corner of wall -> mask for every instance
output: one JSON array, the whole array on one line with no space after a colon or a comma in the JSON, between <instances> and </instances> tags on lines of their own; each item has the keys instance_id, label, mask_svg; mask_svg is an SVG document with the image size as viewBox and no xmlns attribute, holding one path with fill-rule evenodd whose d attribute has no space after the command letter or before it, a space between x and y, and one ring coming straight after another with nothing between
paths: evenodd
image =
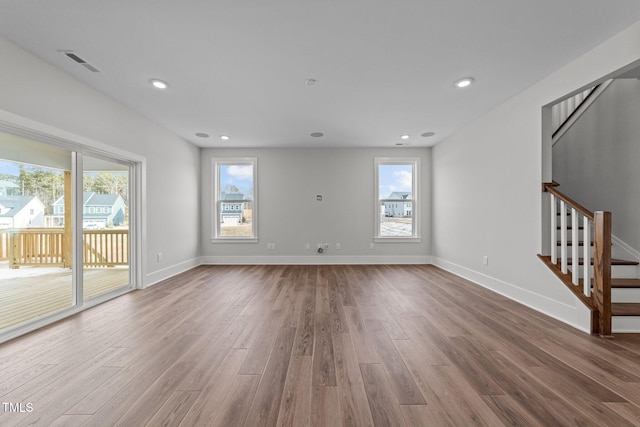
<instances>
[{"instance_id":1,"label":"corner of wall","mask_svg":"<svg viewBox=\"0 0 640 427\"><path fill-rule=\"evenodd\" d=\"M147 288L167 279L187 271L202 264L200 257L196 257L153 272L145 274L143 288Z\"/></svg>"}]
</instances>

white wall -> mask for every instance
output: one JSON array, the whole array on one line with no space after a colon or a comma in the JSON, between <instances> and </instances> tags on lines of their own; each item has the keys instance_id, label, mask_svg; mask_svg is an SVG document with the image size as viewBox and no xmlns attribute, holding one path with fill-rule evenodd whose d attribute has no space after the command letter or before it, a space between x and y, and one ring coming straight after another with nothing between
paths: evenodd
<instances>
[{"instance_id":1,"label":"white wall","mask_svg":"<svg viewBox=\"0 0 640 427\"><path fill-rule=\"evenodd\" d=\"M640 58L640 22L529 88L433 148L433 231L432 254L435 263L582 329L588 331L588 312L535 256L542 251L542 206L541 183L550 180L550 138L546 133L543 139L542 107L574 91L581 89ZM489 266L482 266L483 256L489 256Z\"/></svg>"},{"instance_id":2,"label":"white wall","mask_svg":"<svg viewBox=\"0 0 640 427\"><path fill-rule=\"evenodd\" d=\"M0 120L9 121L16 115L44 125L144 156L147 164L146 267L151 282L193 264L201 250L204 261L236 260L241 261L314 260L321 256L305 251L304 242L343 243L342 252L331 249L324 259L353 262L360 260L422 260L433 254L435 263L587 331L588 312L535 256L542 251L541 203L540 182L550 179L550 146L542 146L543 137L542 108L572 91L576 91L640 58L640 24L635 25L513 98L430 150L401 149L379 150L280 150L202 150L199 161L199 150L113 100L43 62L4 39L0 39ZM409 155L423 157L423 238L421 243L376 243L376 250L368 250L373 234L373 156ZM260 242L256 244L212 244L209 240L211 223L210 158L214 156L255 156L259 158ZM327 196L325 206L314 204L317 192ZM266 251L266 242L277 244L276 251ZM154 261L157 252L163 252L163 263ZM482 267L482 256L489 256L489 266ZM432 169L432 195L430 191L429 165ZM284 211L278 206L291 206Z\"/></svg>"},{"instance_id":3,"label":"white wall","mask_svg":"<svg viewBox=\"0 0 640 427\"><path fill-rule=\"evenodd\" d=\"M0 74L0 120L6 123L27 122L38 131L68 134L69 138L76 141L86 140L111 147L115 150L125 150L146 159L146 214L144 218L146 232L143 259L146 271L145 282L152 283L191 266L197 262L199 253L199 149L169 132L114 100L76 80L58 69L51 66L6 40L0 38L0 56L2 63ZM163 252L163 263L156 262L157 252Z\"/></svg>"},{"instance_id":4,"label":"white wall","mask_svg":"<svg viewBox=\"0 0 640 427\"><path fill-rule=\"evenodd\" d=\"M430 183L431 149L328 149L205 149L201 151L202 250L204 263L376 263L380 262L425 263L429 261L431 235L430 200ZM373 251L368 246L373 242L374 222L374 157L420 157L422 172L420 207L422 211L422 241L418 243L376 243ZM258 243L212 243L210 239L212 227L212 192L211 160L215 157L258 157ZM322 255L317 254L315 247L318 243L330 243L330 249ZM267 250L267 243L276 243L276 250ZM316 202L316 194L323 194L323 202ZM311 243L312 250L305 250L306 243ZM335 243L341 243L341 250L336 250Z\"/></svg>"},{"instance_id":5,"label":"white wall","mask_svg":"<svg viewBox=\"0 0 640 427\"><path fill-rule=\"evenodd\" d=\"M560 190L592 211L603 210L612 212L613 234L635 250L640 252L640 120L638 120L640 109L640 81L636 79L620 79L613 82L556 144L553 149L553 179L560 183Z\"/></svg>"}]
</instances>

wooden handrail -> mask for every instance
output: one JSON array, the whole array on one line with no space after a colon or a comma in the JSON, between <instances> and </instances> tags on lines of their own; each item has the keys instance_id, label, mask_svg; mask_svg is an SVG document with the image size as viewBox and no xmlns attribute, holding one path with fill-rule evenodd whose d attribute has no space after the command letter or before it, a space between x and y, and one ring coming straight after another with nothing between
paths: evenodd
<instances>
[{"instance_id":1,"label":"wooden handrail","mask_svg":"<svg viewBox=\"0 0 640 427\"><path fill-rule=\"evenodd\" d=\"M558 198L583 215L587 217L592 220L594 220L594 213L589 210L572 199L562 193L556 189L557 183L543 183L543 188L545 192L549 192Z\"/></svg>"}]
</instances>

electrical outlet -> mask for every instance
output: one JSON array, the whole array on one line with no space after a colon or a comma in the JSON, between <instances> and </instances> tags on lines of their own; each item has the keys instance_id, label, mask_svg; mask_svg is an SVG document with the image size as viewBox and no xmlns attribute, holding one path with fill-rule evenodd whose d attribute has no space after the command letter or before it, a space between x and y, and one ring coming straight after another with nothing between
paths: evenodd
<instances>
[{"instance_id":1,"label":"electrical outlet","mask_svg":"<svg viewBox=\"0 0 640 427\"><path fill-rule=\"evenodd\" d=\"M157 253L157 262L161 262L162 260L162 253Z\"/></svg>"},{"instance_id":2,"label":"electrical outlet","mask_svg":"<svg viewBox=\"0 0 640 427\"><path fill-rule=\"evenodd\" d=\"M310 250L310 243L306 243L306 250Z\"/></svg>"},{"instance_id":3,"label":"electrical outlet","mask_svg":"<svg viewBox=\"0 0 640 427\"><path fill-rule=\"evenodd\" d=\"M483 263L482 261L483 266L488 266L489 262L488 260L488 256L484 256L483 259Z\"/></svg>"},{"instance_id":4,"label":"electrical outlet","mask_svg":"<svg viewBox=\"0 0 640 427\"><path fill-rule=\"evenodd\" d=\"M276 248L276 244L274 243L268 243L267 245L267 249L270 250L275 250Z\"/></svg>"},{"instance_id":5,"label":"electrical outlet","mask_svg":"<svg viewBox=\"0 0 640 427\"><path fill-rule=\"evenodd\" d=\"M336 249L339 250L341 249L341 243L336 243Z\"/></svg>"}]
</instances>

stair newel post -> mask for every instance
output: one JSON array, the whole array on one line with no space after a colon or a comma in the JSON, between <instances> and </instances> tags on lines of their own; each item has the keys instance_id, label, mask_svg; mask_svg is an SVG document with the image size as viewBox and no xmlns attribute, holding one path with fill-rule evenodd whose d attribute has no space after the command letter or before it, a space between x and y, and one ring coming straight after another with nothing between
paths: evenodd
<instances>
[{"instance_id":1,"label":"stair newel post","mask_svg":"<svg viewBox=\"0 0 640 427\"><path fill-rule=\"evenodd\" d=\"M592 325L592 331L598 333L602 336L611 336L611 269L611 213L599 211L594 213L594 259L593 263L594 271L594 304L598 313L597 317L598 325Z\"/></svg>"}]
</instances>

